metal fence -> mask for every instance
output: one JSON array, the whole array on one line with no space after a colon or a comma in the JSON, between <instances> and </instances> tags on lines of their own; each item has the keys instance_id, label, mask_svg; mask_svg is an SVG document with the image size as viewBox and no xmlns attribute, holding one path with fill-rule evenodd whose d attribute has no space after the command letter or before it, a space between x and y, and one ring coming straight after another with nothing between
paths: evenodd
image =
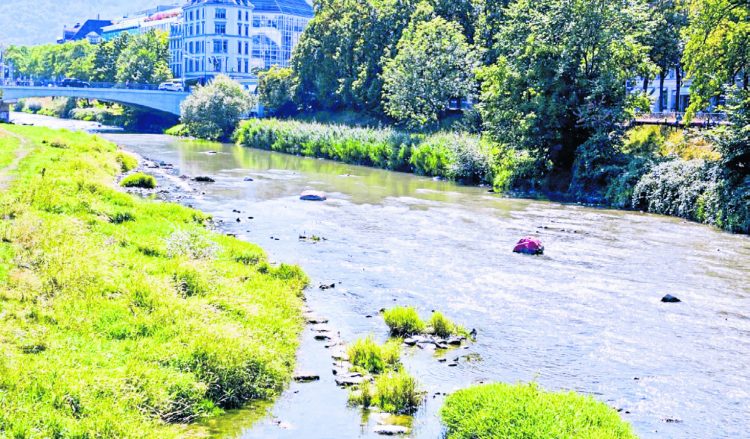
<instances>
[{"instance_id":1,"label":"metal fence","mask_svg":"<svg viewBox=\"0 0 750 439\"><path fill-rule=\"evenodd\" d=\"M646 123L670 125L685 125L685 112L661 112L659 113L645 113L637 115L635 121L641 123ZM727 114L722 112L698 112L690 121L690 125L707 126L714 126L729 123Z\"/></svg>"}]
</instances>

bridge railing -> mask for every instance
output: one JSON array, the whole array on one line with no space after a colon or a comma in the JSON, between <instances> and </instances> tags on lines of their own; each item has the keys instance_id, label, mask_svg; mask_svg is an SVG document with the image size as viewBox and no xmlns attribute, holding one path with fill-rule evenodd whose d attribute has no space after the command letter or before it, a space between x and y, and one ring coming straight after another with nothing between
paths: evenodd
<instances>
[{"instance_id":1,"label":"bridge railing","mask_svg":"<svg viewBox=\"0 0 750 439\"><path fill-rule=\"evenodd\" d=\"M645 123L669 125L683 125L685 122L685 112L656 112L654 113L643 113L636 116L635 121L641 123ZM706 126L713 126L728 123L728 118L726 113L718 112L698 112L694 116L690 121L691 125Z\"/></svg>"},{"instance_id":2,"label":"bridge railing","mask_svg":"<svg viewBox=\"0 0 750 439\"><path fill-rule=\"evenodd\" d=\"M92 88L124 89L145 90L158 90L158 84L135 83L131 82L120 83L110 82L90 82L82 81ZM0 86L46 87L69 87L69 85L64 85L62 81L48 80L41 80L37 79L31 80L9 80L0 81ZM188 86L185 91L189 91Z\"/></svg>"}]
</instances>

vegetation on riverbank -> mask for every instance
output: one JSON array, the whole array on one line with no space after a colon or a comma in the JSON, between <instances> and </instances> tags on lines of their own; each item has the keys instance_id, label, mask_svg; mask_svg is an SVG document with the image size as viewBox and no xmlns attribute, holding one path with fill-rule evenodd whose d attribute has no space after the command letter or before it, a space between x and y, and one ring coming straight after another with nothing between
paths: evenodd
<instances>
[{"instance_id":1,"label":"vegetation on riverbank","mask_svg":"<svg viewBox=\"0 0 750 439\"><path fill-rule=\"evenodd\" d=\"M87 134L28 127L6 127L30 141L31 151L20 163L10 188L0 195L0 385L0 436L29 437L179 437L182 424L219 413L222 409L238 407L249 400L276 396L290 377L301 326L301 291L307 280L296 266L271 267L260 247L209 231L207 215L175 204L154 202L120 192L115 185L116 175L133 167L133 159L110 143ZM1 160L20 143L13 137L0 136Z\"/></svg>"},{"instance_id":2,"label":"vegetation on riverbank","mask_svg":"<svg viewBox=\"0 0 750 439\"><path fill-rule=\"evenodd\" d=\"M447 429L447 439L493 438L524 438L535 439L558 438L584 438L635 439L636 437L629 424L623 421L615 410L591 397L579 395L573 392L565 393L553 393L544 391L534 383L513 385L503 384L480 385L458 391L448 396L441 410L441 418Z\"/></svg>"}]
</instances>

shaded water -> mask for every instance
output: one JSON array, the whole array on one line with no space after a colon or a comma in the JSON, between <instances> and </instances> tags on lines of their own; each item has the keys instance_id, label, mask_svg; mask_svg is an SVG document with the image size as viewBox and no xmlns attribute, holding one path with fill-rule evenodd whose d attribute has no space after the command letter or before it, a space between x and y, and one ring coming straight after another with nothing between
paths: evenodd
<instances>
[{"instance_id":1,"label":"shaded water","mask_svg":"<svg viewBox=\"0 0 750 439\"><path fill-rule=\"evenodd\" d=\"M306 294L311 308L328 319L347 341L370 333L385 341L387 329L376 311L396 304L415 305L425 318L433 308L480 332L476 344L444 354L450 358L461 357L458 368L437 362L433 352L407 349L404 363L430 393L413 422L413 438L438 438L441 431L437 413L444 398L433 396L481 381L536 381L545 388L572 390L590 394L616 408L643 438L748 438L750 418L750 239L672 218L537 201L500 198L479 188L464 187L414 176L211 143L187 142L163 136L118 134L106 136L136 153L174 164L183 175L211 175L217 183L204 185L185 202L224 220L226 231L265 247L272 260L300 264L313 281ZM270 409L272 416L253 424L253 417L240 411L212 423L213 432L220 437L267 438L338 438L371 437L378 420L346 406L347 393L334 386L329 353L306 329L299 354L299 369L320 373L320 382L292 385ZM545 242L546 254L540 258L515 255L510 250L521 236L537 235ZM330 198L324 203L301 202L297 196L305 189L325 190ZM659 298L668 293L680 297L684 303L662 305ZM328 240L317 243L299 241L298 235L318 235ZM318 284L340 282L334 289L320 290Z\"/></svg>"}]
</instances>

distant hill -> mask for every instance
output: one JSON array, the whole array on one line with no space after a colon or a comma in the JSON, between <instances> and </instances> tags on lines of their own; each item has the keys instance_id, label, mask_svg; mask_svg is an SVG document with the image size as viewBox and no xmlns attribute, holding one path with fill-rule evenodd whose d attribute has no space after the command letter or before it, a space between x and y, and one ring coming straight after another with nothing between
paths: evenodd
<instances>
[{"instance_id":1,"label":"distant hill","mask_svg":"<svg viewBox=\"0 0 750 439\"><path fill-rule=\"evenodd\" d=\"M120 17L125 14L154 7L159 4L171 4L175 1L142 0L0 0L0 45L18 44L29 45L48 43L54 43L62 34L63 26L70 26L90 18L112 19Z\"/></svg>"}]
</instances>

